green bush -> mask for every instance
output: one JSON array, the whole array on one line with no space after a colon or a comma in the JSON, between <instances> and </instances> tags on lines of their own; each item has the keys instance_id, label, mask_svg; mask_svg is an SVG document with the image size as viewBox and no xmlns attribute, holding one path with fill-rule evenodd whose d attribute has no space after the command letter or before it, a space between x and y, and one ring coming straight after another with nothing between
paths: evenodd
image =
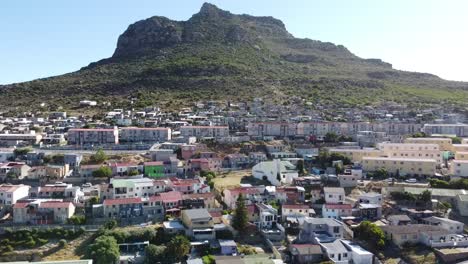
<instances>
[{"instance_id":1,"label":"green bush","mask_svg":"<svg viewBox=\"0 0 468 264\"><path fill-rule=\"evenodd\" d=\"M64 247L67 245L67 241L64 239L59 240L59 244L58 242L59 247L63 248Z\"/></svg>"}]
</instances>

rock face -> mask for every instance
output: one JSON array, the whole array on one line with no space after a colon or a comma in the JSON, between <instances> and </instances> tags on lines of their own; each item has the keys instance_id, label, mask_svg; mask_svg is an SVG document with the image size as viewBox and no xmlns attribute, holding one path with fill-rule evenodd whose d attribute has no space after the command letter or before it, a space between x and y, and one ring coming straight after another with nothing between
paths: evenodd
<instances>
[{"instance_id":1,"label":"rock face","mask_svg":"<svg viewBox=\"0 0 468 264\"><path fill-rule=\"evenodd\" d=\"M119 37L116 49L113 56L114 58L141 55L146 55L159 49L183 43L187 43L208 42L212 41L232 43L234 42L255 43L258 39L273 38L292 38L281 21L270 17L257 17L246 15L234 15L227 11L222 10L212 4L204 3L199 13L195 14L187 21L174 21L164 17L156 16L137 22L129 26L127 30Z\"/></svg>"}]
</instances>

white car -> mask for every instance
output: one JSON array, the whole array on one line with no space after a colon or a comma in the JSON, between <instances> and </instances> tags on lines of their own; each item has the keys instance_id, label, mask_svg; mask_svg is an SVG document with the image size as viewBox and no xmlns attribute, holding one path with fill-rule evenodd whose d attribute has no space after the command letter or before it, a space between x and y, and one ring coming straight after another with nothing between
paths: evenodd
<instances>
[{"instance_id":1,"label":"white car","mask_svg":"<svg viewBox=\"0 0 468 264\"><path fill-rule=\"evenodd\" d=\"M405 181L405 182L410 183L417 183L417 180L413 178L411 178L406 180Z\"/></svg>"}]
</instances>

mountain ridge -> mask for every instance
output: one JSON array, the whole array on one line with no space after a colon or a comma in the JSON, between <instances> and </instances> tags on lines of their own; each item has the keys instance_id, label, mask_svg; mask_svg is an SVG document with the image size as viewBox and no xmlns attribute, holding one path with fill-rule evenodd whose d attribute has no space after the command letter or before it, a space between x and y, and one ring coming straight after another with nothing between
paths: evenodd
<instances>
[{"instance_id":1,"label":"mountain ridge","mask_svg":"<svg viewBox=\"0 0 468 264\"><path fill-rule=\"evenodd\" d=\"M92 99L127 105L130 97L137 99L137 107L157 103L170 106L185 105L198 100L245 100L257 96L270 98L276 102L283 103L291 97L297 96L320 105L329 104L356 107L381 104L390 101L407 104L415 108L441 103L464 109L468 105L463 98L468 98L468 83L446 81L432 74L401 71L393 69L391 64L378 59L364 59L355 55L344 46L316 40L296 38L288 32L284 23L276 18L233 14L206 2L198 12L186 21L177 21L161 16L155 16L133 23L119 36L116 49L111 57L94 62L72 73L20 83L0 86L0 102L3 109L30 107L46 101L52 109L62 106L75 107L80 99ZM29 93L28 102L19 95Z\"/></svg>"}]
</instances>

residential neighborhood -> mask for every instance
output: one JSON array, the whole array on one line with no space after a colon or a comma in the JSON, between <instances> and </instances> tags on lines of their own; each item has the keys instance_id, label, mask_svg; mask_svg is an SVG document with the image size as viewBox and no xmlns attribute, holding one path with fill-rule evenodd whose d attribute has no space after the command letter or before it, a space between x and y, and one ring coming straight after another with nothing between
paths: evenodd
<instances>
[{"instance_id":1,"label":"residential neighborhood","mask_svg":"<svg viewBox=\"0 0 468 264\"><path fill-rule=\"evenodd\" d=\"M392 260L414 261L421 255L446 263L467 258L468 239L465 229L468 206L468 168L465 164L468 151L466 134L460 129L463 125L447 120L442 127L405 118L403 112L400 120L359 121L341 122L320 120L320 116L310 115L306 122L294 117L277 116L283 121L264 121L260 110L252 119L246 105L224 106L209 101L176 113L168 113L155 106L136 112L116 108L98 121L57 112L43 118L28 116L20 118L2 117L2 152L0 196L1 214L0 231L28 229L32 226L95 229L115 222L115 230L141 226L167 235L167 239L188 239L189 250L181 258L190 263L211 258L220 263L264 256L276 263L386 263ZM119 263L143 263L146 248L154 242L119 240L121 251ZM385 136L368 138L370 131ZM125 118L130 122L123 122L115 118ZM446 115L441 115L440 125ZM61 139L52 142L51 137Z\"/></svg>"}]
</instances>

